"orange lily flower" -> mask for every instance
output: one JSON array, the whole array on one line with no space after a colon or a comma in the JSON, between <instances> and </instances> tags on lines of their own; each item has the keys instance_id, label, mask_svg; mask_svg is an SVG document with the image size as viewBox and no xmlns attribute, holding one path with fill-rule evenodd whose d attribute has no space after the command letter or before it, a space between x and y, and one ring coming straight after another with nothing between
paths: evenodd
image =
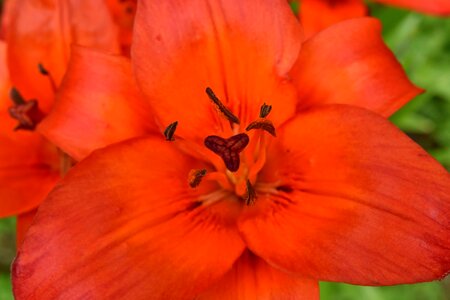
<instances>
[{"instance_id":1,"label":"orange lily flower","mask_svg":"<svg viewBox=\"0 0 450 300\"><path fill-rule=\"evenodd\" d=\"M305 30L305 34L307 38L328 27L333 24L347 19L361 17L367 15L368 10L363 0L297 0L289 2L295 2L300 4L299 17ZM446 0L375 0L378 2L414 10L425 13L445 16L450 14L450 1Z\"/></svg>"},{"instance_id":2,"label":"orange lily flower","mask_svg":"<svg viewBox=\"0 0 450 300\"><path fill-rule=\"evenodd\" d=\"M38 127L44 134L76 158L83 158L55 188L41 206L13 265L14 292L17 299L78 298L139 299L319 299L318 279L368 285L387 285L425 281L441 278L450 270L449 250L450 176L440 165L385 118L421 91L410 83L393 56L382 42L379 21L368 18L350 20L331 27L302 44L299 25L285 0L163 1L142 0L138 3L131 60L82 48L75 48L55 111ZM106 123L134 138L94 151L98 130L107 130ZM154 118L165 134L154 135L146 127ZM143 100L150 104L151 112L147 111Z\"/></svg>"},{"instance_id":3,"label":"orange lily flower","mask_svg":"<svg viewBox=\"0 0 450 300\"><path fill-rule=\"evenodd\" d=\"M18 215L18 243L19 243L34 214L34 210L69 166L69 158L34 130L37 125L48 113L52 107L57 87L59 86L67 66L72 43L84 45L114 53L120 52L117 30L107 7L103 0L67 0L63 1L23 0L7 1L7 5L2 30L5 34L6 43L2 42L1 49L2 70L0 104L0 217ZM16 87L10 96L3 87Z\"/></svg>"}]
</instances>

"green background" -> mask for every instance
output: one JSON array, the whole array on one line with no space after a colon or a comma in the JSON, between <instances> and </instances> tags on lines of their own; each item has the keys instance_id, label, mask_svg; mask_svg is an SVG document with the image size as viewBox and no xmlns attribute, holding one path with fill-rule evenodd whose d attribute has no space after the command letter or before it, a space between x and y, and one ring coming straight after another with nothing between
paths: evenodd
<instances>
[{"instance_id":1,"label":"green background","mask_svg":"<svg viewBox=\"0 0 450 300\"><path fill-rule=\"evenodd\" d=\"M450 171L450 19L446 19L422 15L408 11L377 5L370 5L372 15L381 19L384 26L384 36L387 43L402 63L413 82L428 91L414 100L392 117L392 121L396 124L440 161ZM450 300L450 279L438 282L388 287L364 287L333 283L321 283L321 300ZM13 218L0 220L0 300L7 300L12 299L9 267L15 252L15 238L14 234L15 222Z\"/></svg>"}]
</instances>

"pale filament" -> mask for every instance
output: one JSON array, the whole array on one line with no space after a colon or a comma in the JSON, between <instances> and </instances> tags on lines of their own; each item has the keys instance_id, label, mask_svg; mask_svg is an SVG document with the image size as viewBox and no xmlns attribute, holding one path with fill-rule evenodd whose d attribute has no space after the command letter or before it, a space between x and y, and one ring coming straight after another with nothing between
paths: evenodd
<instances>
[{"instance_id":1,"label":"pale filament","mask_svg":"<svg viewBox=\"0 0 450 300\"><path fill-rule=\"evenodd\" d=\"M248 175L248 179L252 182L255 183L257 178L258 173L261 171L264 166L266 161L267 143L267 135L263 133L258 135L258 145L255 150L254 154L254 158L256 159L250 169L250 171Z\"/></svg>"},{"instance_id":2,"label":"pale filament","mask_svg":"<svg viewBox=\"0 0 450 300\"><path fill-rule=\"evenodd\" d=\"M222 189L218 190L217 190L209 194L203 195L201 195L198 199L198 201L202 202L202 206L206 207L214 204L224 199L228 196L230 196L230 192Z\"/></svg>"},{"instance_id":3,"label":"pale filament","mask_svg":"<svg viewBox=\"0 0 450 300\"><path fill-rule=\"evenodd\" d=\"M52 75L50 73L48 76L50 82L51 88L54 94L56 95L57 92L57 88L58 89L55 81Z\"/></svg>"},{"instance_id":4,"label":"pale filament","mask_svg":"<svg viewBox=\"0 0 450 300\"><path fill-rule=\"evenodd\" d=\"M281 184L280 180L276 182L268 183L261 182L257 182L255 186L254 185L255 190L260 193L271 194L277 194L280 192L275 188Z\"/></svg>"}]
</instances>

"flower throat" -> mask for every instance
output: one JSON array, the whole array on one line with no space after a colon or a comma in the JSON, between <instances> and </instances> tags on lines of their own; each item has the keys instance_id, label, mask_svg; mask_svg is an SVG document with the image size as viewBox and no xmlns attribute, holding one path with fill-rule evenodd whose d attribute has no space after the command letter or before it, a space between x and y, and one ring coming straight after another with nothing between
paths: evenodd
<instances>
[{"instance_id":1,"label":"flower throat","mask_svg":"<svg viewBox=\"0 0 450 300\"><path fill-rule=\"evenodd\" d=\"M205 169L195 169L190 172L188 178L189 185L193 188L198 187L203 180L212 180L217 181L222 188L223 192L233 193L247 205L252 205L255 201L257 197L257 190L254 186L257 180L257 175L264 165L266 160L266 150L267 138L264 134L265 131L276 138L276 132L272 122L266 118L272 110L272 106L265 103L260 107L259 117L245 128L246 132L253 130L257 131L253 136L252 141L247 133L243 132L227 137L212 135L206 137L203 144L209 151L220 157L223 162L225 169L216 166L216 171L210 172ZM220 114L229 121L231 127L240 125L241 121L229 108L225 106L215 94L211 88L207 87L205 92ZM177 120L168 126L164 131L164 135L167 141L174 141L175 132L178 125ZM222 194L218 190L218 198L220 198Z\"/></svg>"}]
</instances>

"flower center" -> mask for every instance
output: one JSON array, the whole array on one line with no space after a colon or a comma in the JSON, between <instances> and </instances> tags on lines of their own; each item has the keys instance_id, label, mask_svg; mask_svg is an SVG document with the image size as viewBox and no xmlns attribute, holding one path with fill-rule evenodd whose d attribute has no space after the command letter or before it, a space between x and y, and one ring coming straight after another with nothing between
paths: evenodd
<instances>
[{"instance_id":1,"label":"flower center","mask_svg":"<svg viewBox=\"0 0 450 300\"><path fill-rule=\"evenodd\" d=\"M203 158L208 157L215 169L195 169L190 172L188 176L189 185L193 188L198 187L204 180L217 182L221 189L209 195L205 195L200 201L204 204L210 204L219 201L232 195L243 202L248 205L252 205L258 197L258 189L257 177L266 162L266 150L269 137L267 133L275 137L276 135L275 128L270 120L266 119L273 108L265 103L261 106L259 118L249 124L245 129L246 133L243 132L239 133L240 123L239 118L230 111L219 99L210 88L206 88L206 93L218 110L220 114L228 120L233 132L237 133L229 137L223 137L215 135L207 136L204 140L204 144L205 148L201 149L197 146L182 139L177 138L180 146L191 153L195 152L198 157ZM178 122L173 122L164 130L164 135L167 141L174 141L175 132ZM203 151L206 147L207 151Z\"/></svg>"}]
</instances>

